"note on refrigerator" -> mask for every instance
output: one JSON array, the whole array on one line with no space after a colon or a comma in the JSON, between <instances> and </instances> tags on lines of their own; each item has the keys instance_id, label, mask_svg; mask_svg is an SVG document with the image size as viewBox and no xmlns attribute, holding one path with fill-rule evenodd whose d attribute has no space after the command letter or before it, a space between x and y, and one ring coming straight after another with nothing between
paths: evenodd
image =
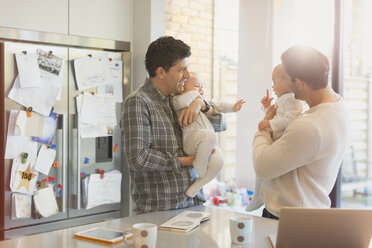
<instances>
[{"instance_id":1,"label":"note on refrigerator","mask_svg":"<svg viewBox=\"0 0 372 248\"><path fill-rule=\"evenodd\" d=\"M95 96L96 103L96 107L97 121L98 125L107 126L115 126L117 121L116 118L116 106L113 98L111 97L103 97Z\"/></svg>"},{"instance_id":2,"label":"note on refrigerator","mask_svg":"<svg viewBox=\"0 0 372 248\"><path fill-rule=\"evenodd\" d=\"M56 85L47 83L43 79L40 87L21 88L20 83L19 76L17 76L14 83L13 88L9 91L8 97L14 101L26 107L32 107L34 112L35 111L45 116L49 116L49 115L59 93L60 88Z\"/></svg>"},{"instance_id":3,"label":"note on refrigerator","mask_svg":"<svg viewBox=\"0 0 372 248\"><path fill-rule=\"evenodd\" d=\"M92 96L89 92L84 92L82 101L80 109L80 123L96 126L116 126L116 116L115 103L113 97L108 97Z\"/></svg>"},{"instance_id":4,"label":"note on refrigerator","mask_svg":"<svg viewBox=\"0 0 372 248\"><path fill-rule=\"evenodd\" d=\"M121 172L115 170L115 171L105 173L103 178L100 178L100 174L91 174L89 177L89 181L88 185L87 192L85 192L87 196L87 209L89 209L100 205L113 203L117 203L121 201L121 182L122 176Z\"/></svg>"},{"instance_id":5,"label":"note on refrigerator","mask_svg":"<svg viewBox=\"0 0 372 248\"><path fill-rule=\"evenodd\" d=\"M10 187L12 192L17 192L30 195L33 195L36 189L36 185L38 176L38 172L34 171L35 161L28 158L26 162L22 164L22 160L23 159L19 158L13 160L10 182Z\"/></svg>"},{"instance_id":6,"label":"note on refrigerator","mask_svg":"<svg viewBox=\"0 0 372 248\"><path fill-rule=\"evenodd\" d=\"M97 86L97 94L99 95L106 96L110 96L114 97L116 103L117 102L123 102L123 90L122 86L123 82L123 62L118 60L112 60L107 62L109 70L106 79L106 83L105 85Z\"/></svg>"},{"instance_id":7,"label":"note on refrigerator","mask_svg":"<svg viewBox=\"0 0 372 248\"><path fill-rule=\"evenodd\" d=\"M38 65L39 67L42 80L42 85L48 84L52 84L56 86L59 90L57 95L56 100L60 100L61 98L62 86L63 78L64 62L63 64L64 59L55 55L50 52L44 51L40 49L37 50L38 61Z\"/></svg>"},{"instance_id":8,"label":"note on refrigerator","mask_svg":"<svg viewBox=\"0 0 372 248\"><path fill-rule=\"evenodd\" d=\"M32 196L23 194L15 193L13 193L12 196L13 200L12 201L12 218L30 218L31 216L31 204Z\"/></svg>"},{"instance_id":9,"label":"note on refrigerator","mask_svg":"<svg viewBox=\"0 0 372 248\"><path fill-rule=\"evenodd\" d=\"M84 92L83 95L82 103L80 109L80 119L79 117L80 122L85 124L92 125L96 126L98 124L96 108L97 107L96 104L95 97L91 94L87 92Z\"/></svg>"},{"instance_id":10,"label":"note on refrigerator","mask_svg":"<svg viewBox=\"0 0 372 248\"><path fill-rule=\"evenodd\" d=\"M55 194L52 186L50 184L49 186L44 188L38 189L33 198L34 198L34 202L36 211L43 217L48 217L58 213L59 210L55 196Z\"/></svg>"},{"instance_id":11,"label":"note on refrigerator","mask_svg":"<svg viewBox=\"0 0 372 248\"><path fill-rule=\"evenodd\" d=\"M45 175L49 175L49 171L54 161L56 153L56 150L54 149L48 148L44 145L42 145L40 149L37 157L36 164L34 170L35 170Z\"/></svg>"},{"instance_id":12,"label":"note on refrigerator","mask_svg":"<svg viewBox=\"0 0 372 248\"><path fill-rule=\"evenodd\" d=\"M33 53L21 53L19 54L15 54L18 71L20 80L20 86L21 88L32 87L39 87L41 82L41 77L38 65L37 54Z\"/></svg>"},{"instance_id":13,"label":"note on refrigerator","mask_svg":"<svg viewBox=\"0 0 372 248\"><path fill-rule=\"evenodd\" d=\"M95 125L85 124L81 122L81 110L83 98L83 97L82 93L76 97L76 105L77 111L79 115L79 136L83 138L85 138L102 137L112 135L112 131L114 127L114 125L107 125L109 126L101 125Z\"/></svg>"},{"instance_id":14,"label":"note on refrigerator","mask_svg":"<svg viewBox=\"0 0 372 248\"><path fill-rule=\"evenodd\" d=\"M44 118L44 122L43 126L42 135L37 137L32 137L32 140L35 141L45 144L50 145L52 144L56 130L58 122L59 114L52 112L51 112L50 116Z\"/></svg>"},{"instance_id":15,"label":"note on refrigerator","mask_svg":"<svg viewBox=\"0 0 372 248\"><path fill-rule=\"evenodd\" d=\"M107 126L94 126L82 124L80 124L79 127L80 129L79 134L81 138L91 138L100 137L111 136L112 134L113 127Z\"/></svg>"},{"instance_id":16,"label":"note on refrigerator","mask_svg":"<svg viewBox=\"0 0 372 248\"><path fill-rule=\"evenodd\" d=\"M103 77L105 84L108 80L109 74L110 74L109 61L108 53L97 53L92 55L92 58L98 59L100 63L101 62L102 62L103 68Z\"/></svg>"},{"instance_id":17,"label":"note on refrigerator","mask_svg":"<svg viewBox=\"0 0 372 248\"><path fill-rule=\"evenodd\" d=\"M37 153L37 149L38 143L34 141L32 141L31 137L18 135L20 133L16 133L16 122L19 111L17 110L11 110L9 116L8 130L6 142L5 157L5 159L13 159L20 158L20 156L22 152L26 152L28 154L28 158L32 159L36 159Z\"/></svg>"},{"instance_id":18,"label":"note on refrigerator","mask_svg":"<svg viewBox=\"0 0 372 248\"><path fill-rule=\"evenodd\" d=\"M104 65L102 59L98 58L90 57L86 57L84 58L75 59L74 61L75 77L76 78L77 86L79 90L83 90L98 86L99 85L103 85L105 82L104 73L105 75L105 70Z\"/></svg>"},{"instance_id":19,"label":"note on refrigerator","mask_svg":"<svg viewBox=\"0 0 372 248\"><path fill-rule=\"evenodd\" d=\"M27 117L27 112L25 111L19 111L16 122L16 131L19 135L30 136L41 136L42 134L44 123L44 116L37 113L33 113L31 117Z\"/></svg>"}]
</instances>

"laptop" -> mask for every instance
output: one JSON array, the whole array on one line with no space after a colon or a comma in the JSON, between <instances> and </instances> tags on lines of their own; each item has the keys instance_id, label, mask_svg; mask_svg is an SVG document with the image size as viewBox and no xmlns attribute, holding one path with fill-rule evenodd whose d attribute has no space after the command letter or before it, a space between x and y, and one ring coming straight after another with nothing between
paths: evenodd
<instances>
[{"instance_id":1,"label":"laptop","mask_svg":"<svg viewBox=\"0 0 372 248\"><path fill-rule=\"evenodd\" d=\"M294 208L283 208L280 212L280 216L278 230L277 234L270 234L269 238L274 248L291 248L295 247L308 248L334 248L365 248L372 247L372 210L338 209L334 208L328 209Z\"/></svg>"}]
</instances>

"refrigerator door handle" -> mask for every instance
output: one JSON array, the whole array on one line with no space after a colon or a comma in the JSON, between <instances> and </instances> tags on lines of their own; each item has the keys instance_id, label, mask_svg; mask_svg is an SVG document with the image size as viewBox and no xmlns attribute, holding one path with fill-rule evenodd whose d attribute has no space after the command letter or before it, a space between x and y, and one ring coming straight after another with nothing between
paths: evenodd
<instances>
[{"instance_id":1,"label":"refrigerator door handle","mask_svg":"<svg viewBox=\"0 0 372 248\"><path fill-rule=\"evenodd\" d=\"M67 116L68 115L64 114L62 116L62 127L63 145L63 149L62 147L63 154L62 161L63 159L62 166L62 188L62 211L63 213L66 212L67 198L67 163L68 165L67 158L67 142L68 144L67 135L67 131L68 127L67 122Z\"/></svg>"},{"instance_id":2,"label":"refrigerator door handle","mask_svg":"<svg viewBox=\"0 0 372 248\"><path fill-rule=\"evenodd\" d=\"M81 148L80 129L80 122L78 114L76 114L78 128L77 129L77 174L76 172L77 178L76 177L77 187L77 202L76 206L77 210L80 210L81 200L81 178L80 174L81 166Z\"/></svg>"}]
</instances>

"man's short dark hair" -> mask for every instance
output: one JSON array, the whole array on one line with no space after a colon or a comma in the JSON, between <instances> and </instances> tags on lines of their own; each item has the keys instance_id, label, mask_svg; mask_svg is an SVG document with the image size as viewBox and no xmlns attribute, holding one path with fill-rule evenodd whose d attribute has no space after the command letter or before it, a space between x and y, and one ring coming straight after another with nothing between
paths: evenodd
<instances>
[{"instance_id":1,"label":"man's short dark hair","mask_svg":"<svg viewBox=\"0 0 372 248\"><path fill-rule=\"evenodd\" d=\"M171 36L163 36L152 42L149 46L146 55L145 61L145 65L150 77L156 77L156 71L158 67L162 67L166 72L175 64L180 60L189 57L191 54L190 47L182 41L178 39L176 39Z\"/></svg>"},{"instance_id":2,"label":"man's short dark hair","mask_svg":"<svg viewBox=\"0 0 372 248\"><path fill-rule=\"evenodd\" d=\"M293 46L284 52L281 57L282 62L284 65L286 71L294 83L296 78L297 78L305 82L308 86L314 90L318 90L324 88L328 85L329 66L329 62L327 57L323 54L317 50L311 47Z\"/></svg>"}]
</instances>

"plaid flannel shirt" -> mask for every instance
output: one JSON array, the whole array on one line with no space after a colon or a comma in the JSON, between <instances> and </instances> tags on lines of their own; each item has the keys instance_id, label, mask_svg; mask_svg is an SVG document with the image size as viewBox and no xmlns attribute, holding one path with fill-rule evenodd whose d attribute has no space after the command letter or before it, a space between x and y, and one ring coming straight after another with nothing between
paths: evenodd
<instances>
[{"instance_id":1,"label":"plaid flannel shirt","mask_svg":"<svg viewBox=\"0 0 372 248\"><path fill-rule=\"evenodd\" d=\"M178 123L177 116L172 107L171 96L166 97L153 85L149 79L146 79L145 83L137 90L127 97L124 103L124 109L122 114L121 127L124 133L123 138L124 150L127 160L131 177L131 190L132 198L136 205L136 213L142 213L160 210L165 210L183 208L199 204L204 201L204 194L201 192L193 199L186 196L184 193L190 184L198 178L196 170L192 167L185 167L181 166L178 157L186 156L182 148L182 130ZM224 118L218 112L209 118L216 131L222 131L226 129L226 123Z\"/></svg>"}]
</instances>

